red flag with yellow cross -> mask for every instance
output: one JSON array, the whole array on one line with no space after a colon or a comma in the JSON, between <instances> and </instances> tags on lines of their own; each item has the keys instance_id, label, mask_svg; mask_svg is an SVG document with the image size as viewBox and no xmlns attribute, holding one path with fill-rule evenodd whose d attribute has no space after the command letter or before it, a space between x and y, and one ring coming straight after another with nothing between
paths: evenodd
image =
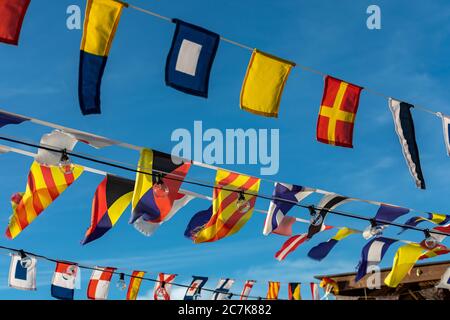
<instances>
[{"instance_id":1,"label":"red flag with yellow cross","mask_svg":"<svg viewBox=\"0 0 450 320\"><path fill-rule=\"evenodd\" d=\"M324 92L320 109L317 126L317 140L323 143L339 146L353 148L353 129L359 102L360 93L363 88L326 75Z\"/></svg>"}]
</instances>

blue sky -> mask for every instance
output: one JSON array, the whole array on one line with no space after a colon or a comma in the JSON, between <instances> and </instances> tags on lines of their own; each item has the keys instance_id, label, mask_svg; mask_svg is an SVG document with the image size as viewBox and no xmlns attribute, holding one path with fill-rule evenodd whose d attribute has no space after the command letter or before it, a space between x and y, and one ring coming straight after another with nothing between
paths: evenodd
<instances>
[{"instance_id":1,"label":"blue sky","mask_svg":"<svg viewBox=\"0 0 450 320\"><path fill-rule=\"evenodd\" d=\"M419 209L448 213L449 167L443 143L440 119L413 109L423 169L428 188L425 192L417 190L405 164L385 99L363 91L355 127L354 149L337 148L315 142L315 128L323 87L323 78L295 67L285 87L278 120L261 117L239 110L239 93L250 55L247 51L221 41L211 76L208 100L187 95L164 85L164 66L175 26L131 9L125 9L110 54L102 86L102 115L83 117L79 111L77 93L79 49L82 30L68 30L65 25L67 5L78 4L84 13L85 1L32 1L23 26L19 47L0 45L0 105L4 109L167 152L175 145L170 140L171 132L178 128L192 129L195 120L203 120L203 128L276 128L280 130L280 171L271 179L325 189L345 195L382 201ZM294 1L251 0L247 1L154 1L132 0L133 4L202 26L234 40L364 86L371 87L400 99L449 114L449 57L450 9L446 1ZM210 276L208 287L214 287L220 277L233 277L237 281L233 291L239 293L246 278L259 279L253 294L266 295L267 280L283 281L280 298L287 297L287 281L305 282L302 293L305 298L310 298L308 284L314 275L352 271L358 262L364 239L356 234L341 242L325 260L319 263L309 259L306 254L313 245L332 236L333 231L320 234L281 263L272 258L285 239L275 235L264 238L262 231L264 216L256 213L239 234L215 243L194 245L182 236L190 216L209 205L206 201L194 200L151 238L143 237L128 224L129 209L115 227L101 239L83 247L79 244L90 222L90 208L93 194L102 177L86 173L16 239L11 241L3 237L0 243L58 258L100 265L111 265L125 270L144 269L153 277L159 272L178 273L177 281L190 282L190 275ZM11 210L9 200L11 194L24 190L31 159L13 154L1 155L0 224L6 227ZM39 262L37 292L24 292L7 288L8 256L0 257L0 299L51 299L49 286L54 267L51 263ZM115 147L97 151L78 144L77 151L108 157L131 163L137 163L139 153ZM37 140L49 130L29 123L20 126L3 128L2 133ZM382 12L382 30L373 31L366 29L366 7L378 3ZM364 228L366 224L331 215L326 222L331 225ZM340 208L369 216L375 215L376 207L359 204L348 204ZM234 165L227 168L259 176L259 165ZM194 168L188 176L213 181L215 172ZM89 272L83 271L82 289L76 292L76 299L84 299ZM143 283L140 298L150 297L153 283ZM392 247L382 263L383 267L390 266L397 246ZM114 287L110 289L110 298L123 299L125 294ZM402 236L409 240L421 240L423 235L408 231ZM291 211L293 215L306 218L309 213L299 208ZM270 195L272 184L262 183L261 192ZM259 199L255 207L266 210L269 202ZM211 195L211 190L184 186L189 189ZM306 225L298 224L294 230L299 233L306 231ZM108 169L114 173L133 178L129 173ZM398 229L390 228L384 234L394 236Z\"/></svg>"}]
</instances>

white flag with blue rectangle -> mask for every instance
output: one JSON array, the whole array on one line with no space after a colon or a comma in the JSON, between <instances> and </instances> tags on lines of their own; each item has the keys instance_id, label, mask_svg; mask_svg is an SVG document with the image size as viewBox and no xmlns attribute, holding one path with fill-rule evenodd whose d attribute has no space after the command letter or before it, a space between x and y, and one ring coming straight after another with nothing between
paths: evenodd
<instances>
[{"instance_id":1,"label":"white flag with blue rectangle","mask_svg":"<svg viewBox=\"0 0 450 320\"><path fill-rule=\"evenodd\" d=\"M9 286L16 289L23 290L36 290L36 268L37 262L36 258L28 256L31 260L30 266L26 267L22 266L21 262L22 258L19 254L11 254L11 260L9 274Z\"/></svg>"}]
</instances>

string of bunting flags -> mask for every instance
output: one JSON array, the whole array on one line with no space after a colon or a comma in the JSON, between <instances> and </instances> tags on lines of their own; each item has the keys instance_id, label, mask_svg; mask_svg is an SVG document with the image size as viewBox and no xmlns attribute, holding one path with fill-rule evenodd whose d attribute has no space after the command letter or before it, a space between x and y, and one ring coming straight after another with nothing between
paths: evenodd
<instances>
[{"instance_id":1,"label":"string of bunting flags","mask_svg":"<svg viewBox=\"0 0 450 320\"><path fill-rule=\"evenodd\" d=\"M9 287L14 289L32 291L37 290L38 260L44 260L56 264L51 283L51 296L56 299L63 300L74 300L77 287L80 283L80 269L92 271L86 290L86 298L92 300L108 300L112 278L117 275L116 286L118 290L126 292L125 300L137 300L143 282L154 282L153 300L173 300L171 287L178 287L186 289L183 300L196 300L209 298L204 293L210 293L210 300L229 300L235 298L242 300L252 299L257 300L284 300L278 297L282 282L267 281L268 289L266 296L251 295L251 291L257 282L256 280L246 280L243 285L241 293L236 293L231 290L236 281L230 278L221 278L213 290L204 286L211 277L199 276L193 276L190 284L176 283L177 274L158 273L155 278L149 277L150 272L137 270L127 273L116 267L104 267L81 264L74 261L60 260L18 249L0 246L0 249L9 251L10 259L8 282ZM288 292L288 300L302 300L300 282L290 282L286 284ZM316 300L320 299L317 283L310 283L311 288L315 288L311 293L311 299ZM128 285L124 278L129 278Z\"/></svg>"},{"instance_id":2,"label":"string of bunting flags","mask_svg":"<svg viewBox=\"0 0 450 320\"><path fill-rule=\"evenodd\" d=\"M27 154L35 158L31 168L26 192L12 196L13 213L6 234L9 238L14 238L25 228L58 196L85 171L102 174L106 176L96 191L90 225L83 244L97 239L112 228L128 206L133 201L131 224L141 218L140 225L136 229L148 235L190 201L180 190L181 182L192 183L185 179L190 164L182 161L178 164L174 164L170 155L148 149L142 149L137 171L133 170L137 175L136 181L114 177L110 174L93 169L72 164L68 155L105 164L109 163L84 156L79 155L71 150L74 146L73 137L61 131L55 131L42 137L40 146L3 137L1 139L39 148L38 155ZM289 238L275 257L281 261L302 243L309 240L317 233L332 228L323 224L328 213L337 213L352 217L351 214L334 211L336 207L352 199L331 193L324 196L316 207L302 205L288 199L304 199L303 191L311 195L313 189L290 185L276 185L273 197L258 195L260 179L218 169L215 186L207 186L214 189L211 207L194 215L184 234L196 243L216 241L238 232L251 217L257 197L262 197L271 201L264 228L265 233L275 233L287 236L292 236L292 224L283 220L292 206L307 207L311 212L308 233ZM419 216L413 222L410 218L406 224L396 224L394 220L409 213L409 209L381 204L374 218L363 218L372 224L364 231L341 227L331 239L312 248L308 254L311 259L323 260L338 242L355 233L362 233L366 240L375 237L369 248L364 247L359 265L379 263L384 256L371 249L371 246L379 243L383 229L390 225L424 232L426 238L420 244L402 240L390 239L382 244L386 249L396 241L407 243L397 251L392 272L396 275L386 279L386 284L396 287L410 269L395 266L408 266L404 259L411 259L413 265L417 260L430 258L450 252L441 242L448 236L450 231L449 216L437 214L422 218L439 225L431 230L418 228ZM2 147L3 152L16 151L8 147ZM360 272L364 276L368 269L363 267ZM141 171L143 166L151 171ZM228 210L224 203L232 207ZM278 206L284 206L282 211Z\"/></svg>"},{"instance_id":3,"label":"string of bunting flags","mask_svg":"<svg viewBox=\"0 0 450 320\"><path fill-rule=\"evenodd\" d=\"M205 98L208 97L209 79L215 57L221 40L252 52L243 83L240 96L240 106L243 110L266 117L278 117L281 97L290 72L297 64L229 39L199 26L181 20L167 17L122 1L114 0L87 0L82 39L80 47L79 84L78 92L80 108L84 115L101 113L100 91L101 83L114 37L124 8L130 8L174 24L175 30L171 46L166 60L165 71L165 81L166 85L185 93ZM335 146L353 148L353 137L354 125L359 105L360 95L363 90L385 98L392 113L395 127L408 168L418 188L425 189L426 185L421 166L411 109L421 110L432 114L442 119L445 147L450 157L450 138L449 133L450 117L440 112L436 112L421 106L406 103L372 89L342 80L310 67L299 65L304 71L324 76L324 91L318 115L316 137L319 142ZM7 4L0 5L0 41L17 45L21 28L30 0L14 0Z\"/></svg>"}]
</instances>

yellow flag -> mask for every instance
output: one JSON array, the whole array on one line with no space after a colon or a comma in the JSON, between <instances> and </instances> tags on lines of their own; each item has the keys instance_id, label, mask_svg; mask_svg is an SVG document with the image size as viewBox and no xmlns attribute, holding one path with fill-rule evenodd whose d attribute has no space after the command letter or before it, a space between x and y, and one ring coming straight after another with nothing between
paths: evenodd
<instances>
[{"instance_id":1,"label":"yellow flag","mask_svg":"<svg viewBox=\"0 0 450 320\"><path fill-rule=\"evenodd\" d=\"M393 264L391 272L387 276L384 281L387 286L392 287L397 287L415 264L421 255L424 250L420 245L421 244L414 243L408 244L399 248L395 255Z\"/></svg>"},{"instance_id":2,"label":"yellow flag","mask_svg":"<svg viewBox=\"0 0 450 320\"><path fill-rule=\"evenodd\" d=\"M125 6L123 2L111 0L88 0L87 2L84 25L83 36L81 44L81 50L88 53L100 56L108 56L109 51L118 25L123 7Z\"/></svg>"},{"instance_id":3,"label":"yellow flag","mask_svg":"<svg viewBox=\"0 0 450 320\"><path fill-rule=\"evenodd\" d=\"M242 109L252 113L268 117L278 117L279 106L283 89L291 69L295 63L273 56L255 49L252 54L247 70L242 87L240 101L241 110Z\"/></svg>"}]
</instances>

